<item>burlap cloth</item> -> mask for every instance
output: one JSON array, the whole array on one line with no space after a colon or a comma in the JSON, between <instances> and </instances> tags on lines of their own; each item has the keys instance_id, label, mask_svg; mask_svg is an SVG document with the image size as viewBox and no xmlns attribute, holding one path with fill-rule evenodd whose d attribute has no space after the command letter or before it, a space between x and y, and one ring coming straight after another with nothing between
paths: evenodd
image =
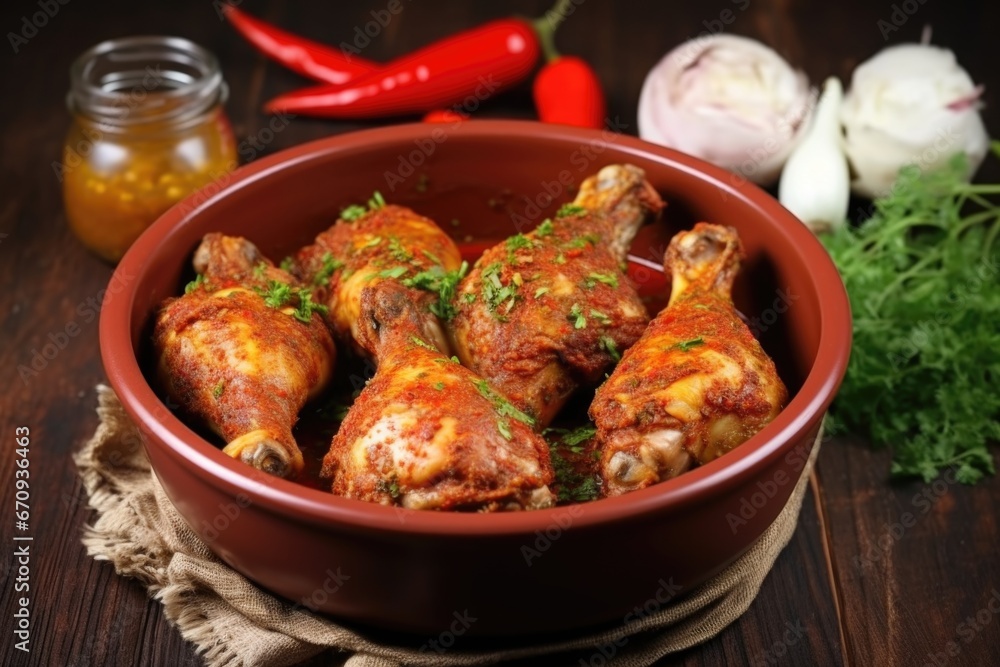
<instances>
[{"instance_id":1,"label":"burlap cloth","mask_svg":"<svg viewBox=\"0 0 1000 667\"><path fill-rule=\"evenodd\" d=\"M139 579L162 605L166 618L178 627L183 637L196 645L206 664L215 667L294 665L332 648L329 664L344 662L345 667L369 667L487 665L535 657L534 664L561 665L591 664L590 658L605 658L598 650L618 640L613 657L596 663L627 667L649 666L662 657L706 641L737 619L750 606L772 565L794 532L808 480L819 448L819 437L788 503L773 524L745 554L716 577L653 614L615 628L552 643L519 644L509 640L502 650L470 652L456 649L442 654L418 651L419 639L412 646L385 644L321 615L312 614L264 591L219 560L193 532L171 504L151 470L135 429L112 390L101 385L98 389L100 427L75 457L92 508L98 513L94 525L86 527L83 542L92 557L112 562L118 574Z\"/></svg>"}]
</instances>

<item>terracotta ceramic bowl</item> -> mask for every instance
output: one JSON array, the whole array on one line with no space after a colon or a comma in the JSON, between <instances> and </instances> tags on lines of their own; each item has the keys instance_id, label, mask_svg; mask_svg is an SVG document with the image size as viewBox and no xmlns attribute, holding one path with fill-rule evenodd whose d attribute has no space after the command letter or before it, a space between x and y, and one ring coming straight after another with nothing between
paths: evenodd
<instances>
[{"instance_id":1,"label":"terracotta ceramic bowl","mask_svg":"<svg viewBox=\"0 0 1000 667\"><path fill-rule=\"evenodd\" d=\"M451 627L456 614L475 617L466 634L486 636L549 632L619 622L635 607L662 604L666 584L693 587L732 562L771 524L788 499L846 367L851 337L849 305L836 269L815 237L765 192L735 176L693 158L625 136L527 122L475 121L455 126L413 124L352 133L306 144L257 161L166 213L133 245L116 270L124 290L108 302L101 316L101 351L109 380L132 418L141 426L149 459L172 502L192 527L230 565L264 587L301 604L368 627L435 636ZM273 258L282 258L331 224L342 207L368 199L373 189L438 221L461 241L505 237L551 216L582 178L615 161L639 164L669 204L663 223L642 230L631 251L653 264L632 263L632 276L648 291L665 289L657 270L669 236L701 219L731 225L741 233L748 255L735 289L735 300L778 365L793 398L775 421L732 453L676 479L630 495L541 511L487 515L409 511L346 499L260 474L223 454L170 412L142 372L151 316L164 298L178 293L190 275L191 254L205 232L246 235Z\"/></svg>"}]
</instances>

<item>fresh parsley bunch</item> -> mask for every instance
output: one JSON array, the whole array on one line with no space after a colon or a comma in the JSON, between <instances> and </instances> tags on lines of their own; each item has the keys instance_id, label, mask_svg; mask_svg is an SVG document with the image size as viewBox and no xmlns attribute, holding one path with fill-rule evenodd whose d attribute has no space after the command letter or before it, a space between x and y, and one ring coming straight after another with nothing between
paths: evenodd
<instances>
[{"instance_id":1,"label":"fresh parsley bunch","mask_svg":"<svg viewBox=\"0 0 1000 667\"><path fill-rule=\"evenodd\" d=\"M958 480L972 484L995 468L988 444L1000 440L1000 242L1000 206L995 199L1000 193L1000 185L966 184L967 161L959 155L944 169L923 174L916 168L904 168L891 194L875 201L873 215L856 229L846 225L822 239L839 269L849 295L854 319L854 344L848 371L833 408L834 422L893 450L892 474L933 480L943 468L955 467Z\"/></svg>"}]
</instances>

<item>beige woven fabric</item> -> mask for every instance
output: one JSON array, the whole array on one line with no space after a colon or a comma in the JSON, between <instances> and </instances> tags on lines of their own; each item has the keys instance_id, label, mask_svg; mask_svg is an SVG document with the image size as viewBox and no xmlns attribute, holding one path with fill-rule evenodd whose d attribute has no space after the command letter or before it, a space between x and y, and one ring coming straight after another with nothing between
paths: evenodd
<instances>
[{"instance_id":1,"label":"beige woven fabric","mask_svg":"<svg viewBox=\"0 0 1000 667\"><path fill-rule=\"evenodd\" d=\"M331 655L330 663L354 667L371 667L489 665L542 657L546 665L603 664L626 667L649 666L663 656L698 644L715 636L749 608L769 570L795 530L809 475L819 448L819 439L788 503L774 523L742 557L715 578L657 612L620 627L556 643L524 645L508 642L509 648L491 652L450 651L443 654L419 652L415 646L385 645L328 618L306 612L264 591L219 560L191 530L172 506L152 472L136 431L110 387L98 388L100 427L75 458L97 520L85 529L83 541L91 557L112 562L118 574L138 578L164 607L165 615L198 650L209 667L291 666L332 648L342 653Z\"/></svg>"}]
</instances>

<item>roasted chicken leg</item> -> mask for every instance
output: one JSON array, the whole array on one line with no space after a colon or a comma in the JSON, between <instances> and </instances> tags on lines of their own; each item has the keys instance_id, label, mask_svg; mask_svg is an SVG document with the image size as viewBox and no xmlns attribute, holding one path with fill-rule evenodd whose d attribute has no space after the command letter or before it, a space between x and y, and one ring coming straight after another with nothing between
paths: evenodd
<instances>
[{"instance_id":1,"label":"roasted chicken leg","mask_svg":"<svg viewBox=\"0 0 1000 667\"><path fill-rule=\"evenodd\" d=\"M669 305L655 318L639 341L626 353L607 381L598 390L589 412L596 425L604 494L615 496L674 477L694 465L709 462L741 444L775 418L787 399L787 391L773 363L736 312L729 293L738 270L743 248L734 229L700 222L690 231L678 233L670 243L664 261L666 271L673 276Z\"/></svg>"},{"instance_id":2,"label":"roasted chicken leg","mask_svg":"<svg viewBox=\"0 0 1000 667\"><path fill-rule=\"evenodd\" d=\"M517 410L483 380L430 345L423 328L424 312L413 300L411 291L392 280L361 289L358 341L377 361L377 372L357 398L332 441L322 471L332 479L332 492L342 496L417 509L450 509L486 511L512 509L534 509L554 505L554 496L547 486L553 478L546 442L531 429L531 418Z\"/></svg>"},{"instance_id":3,"label":"roasted chicken leg","mask_svg":"<svg viewBox=\"0 0 1000 667\"><path fill-rule=\"evenodd\" d=\"M530 233L517 235L486 251L460 285L451 330L457 352L462 362L506 395L517 407L534 417L539 427L546 427L578 386L595 385L623 352L639 338L650 317L622 267L631 241L645 219L663 208L663 203L640 169L630 165L611 165L584 181L573 205L564 206L553 220L546 220Z\"/></svg>"},{"instance_id":4,"label":"roasted chicken leg","mask_svg":"<svg viewBox=\"0 0 1000 667\"><path fill-rule=\"evenodd\" d=\"M318 236L313 244L299 251L295 258L306 281L318 288L319 296L329 308L329 319L335 334L359 353L364 353L359 341L362 326L361 291L384 280L398 280L410 289L410 298L418 305L421 334L443 352L450 355L451 351L442 320L451 316L451 301L462 263L459 251L452 239L431 220L405 207L388 205L377 195L367 210L359 206L348 207L332 227Z\"/></svg>"},{"instance_id":5,"label":"roasted chicken leg","mask_svg":"<svg viewBox=\"0 0 1000 667\"><path fill-rule=\"evenodd\" d=\"M196 252L193 263L199 277L181 297L166 300L156 318L153 340L158 360L158 377L167 394L185 410L197 417L226 441L225 453L265 472L284 477L300 472L304 461L291 431L302 405L324 387L331 376L336 354L332 339L309 294L294 277L271 264L252 243L242 238L208 233Z\"/></svg>"}]
</instances>

